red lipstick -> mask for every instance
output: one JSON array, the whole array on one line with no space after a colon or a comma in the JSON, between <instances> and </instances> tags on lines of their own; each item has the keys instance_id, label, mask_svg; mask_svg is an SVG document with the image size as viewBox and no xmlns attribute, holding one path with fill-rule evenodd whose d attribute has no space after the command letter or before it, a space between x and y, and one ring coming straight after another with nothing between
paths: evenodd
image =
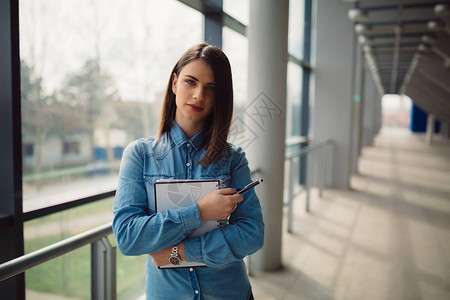
<instances>
[{"instance_id":1,"label":"red lipstick","mask_svg":"<svg viewBox=\"0 0 450 300\"><path fill-rule=\"evenodd\" d=\"M187 104L189 108L193 111L198 112L202 111L204 108L200 106L198 106L194 104Z\"/></svg>"}]
</instances>

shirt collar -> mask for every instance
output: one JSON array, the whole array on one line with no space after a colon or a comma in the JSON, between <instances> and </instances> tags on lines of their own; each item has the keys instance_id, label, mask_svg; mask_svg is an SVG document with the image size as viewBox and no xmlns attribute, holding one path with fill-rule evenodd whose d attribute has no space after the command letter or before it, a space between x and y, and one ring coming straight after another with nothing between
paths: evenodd
<instances>
[{"instance_id":1,"label":"shirt collar","mask_svg":"<svg viewBox=\"0 0 450 300\"><path fill-rule=\"evenodd\" d=\"M172 128L171 127L170 134L177 147L187 143L191 144L198 151L201 147L201 145L203 134L204 129L200 130L195 136L190 139L187 138L182 130L176 122L174 120Z\"/></svg>"}]
</instances>

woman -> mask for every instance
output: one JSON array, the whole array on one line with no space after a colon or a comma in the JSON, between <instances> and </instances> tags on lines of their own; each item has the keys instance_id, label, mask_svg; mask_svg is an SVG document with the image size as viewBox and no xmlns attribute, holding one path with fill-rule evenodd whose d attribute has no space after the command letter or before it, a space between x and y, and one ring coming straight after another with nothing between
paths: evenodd
<instances>
[{"instance_id":1,"label":"woman","mask_svg":"<svg viewBox=\"0 0 450 300\"><path fill-rule=\"evenodd\" d=\"M150 254L147 264L146 296L151 299L253 299L252 293L243 258L261 248L264 240L264 227L259 201L253 189L240 196L233 187L243 187L251 181L248 163L243 150L226 142L232 116L233 100L231 69L228 59L220 49L206 44L199 44L187 50L173 68L166 91L158 136L154 138L140 139L132 143L125 149L121 163L119 183L113 208L114 214L113 228L119 250L126 255ZM225 188L209 193L201 200L189 206L163 213L155 213L154 192L154 182L160 179L221 179ZM186 238L193 230L200 227L203 220L226 220L229 216L229 224L194 238ZM157 268L170 263L169 257L175 257L182 260L205 263L208 267L164 269Z\"/></svg>"}]
</instances>

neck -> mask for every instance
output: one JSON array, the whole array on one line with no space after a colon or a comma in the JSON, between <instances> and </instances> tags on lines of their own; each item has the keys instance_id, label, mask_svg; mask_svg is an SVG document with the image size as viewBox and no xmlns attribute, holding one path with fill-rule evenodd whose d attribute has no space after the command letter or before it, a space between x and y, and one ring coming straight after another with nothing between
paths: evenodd
<instances>
[{"instance_id":1,"label":"neck","mask_svg":"<svg viewBox=\"0 0 450 300\"><path fill-rule=\"evenodd\" d=\"M204 122L195 122L187 120L180 120L176 118L175 117L175 121L181 129L187 138L190 139L195 136L198 132L200 132L203 127Z\"/></svg>"}]
</instances>

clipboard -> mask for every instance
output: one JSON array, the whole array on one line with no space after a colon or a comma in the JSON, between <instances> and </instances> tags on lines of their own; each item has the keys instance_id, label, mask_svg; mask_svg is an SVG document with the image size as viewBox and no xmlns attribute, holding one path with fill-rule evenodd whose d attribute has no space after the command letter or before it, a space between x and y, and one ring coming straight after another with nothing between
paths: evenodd
<instances>
[{"instance_id":1,"label":"clipboard","mask_svg":"<svg viewBox=\"0 0 450 300\"><path fill-rule=\"evenodd\" d=\"M220 179L202 180L192 180L164 179L156 181L154 185L155 201L155 208L156 212L164 212L168 209L175 209L189 205L202 199L207 194L222 187L222 183ZM192 231L188 238L192 238L200 236L205 233L223 226L227 222L222 220L216 221L203 221L201 227ZM170 264L158 267L161 269L191 267L205 267L206 264L198 262L190 262L182 261L180 265L174 265Z\"/></svg>"}]
</instances>

